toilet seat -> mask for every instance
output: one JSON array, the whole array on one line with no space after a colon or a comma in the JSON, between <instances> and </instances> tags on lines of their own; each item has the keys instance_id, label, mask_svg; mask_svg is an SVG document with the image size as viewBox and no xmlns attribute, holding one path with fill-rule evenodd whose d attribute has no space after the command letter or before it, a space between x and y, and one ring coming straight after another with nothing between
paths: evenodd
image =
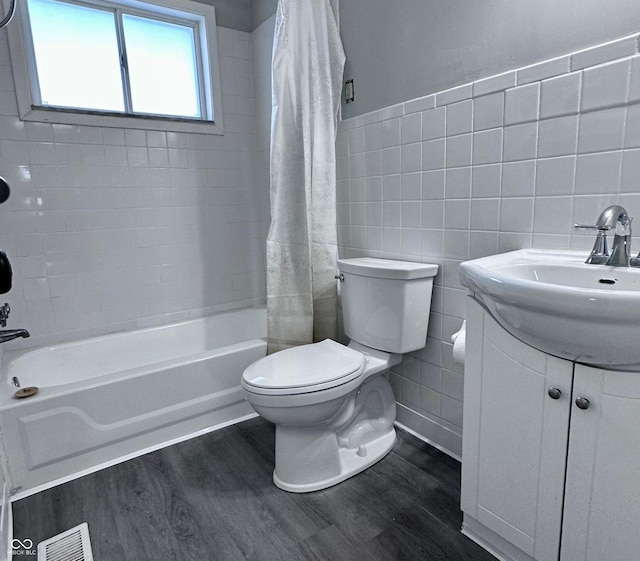
<instances>
[{"instance_id":1,"label":"toilet seat","mask_svg":"<svg viewBox=\"0 0 640 561\"><path fill-rule=\"evenodd\" d=\"M287 349L262 358L248 367L243 373L242 384L248 392L265 395L294 395L315 392L340 386L361 376L365 370L366 359L364 354L329 339L320 342Z\"/></svg>"}]
</instances>

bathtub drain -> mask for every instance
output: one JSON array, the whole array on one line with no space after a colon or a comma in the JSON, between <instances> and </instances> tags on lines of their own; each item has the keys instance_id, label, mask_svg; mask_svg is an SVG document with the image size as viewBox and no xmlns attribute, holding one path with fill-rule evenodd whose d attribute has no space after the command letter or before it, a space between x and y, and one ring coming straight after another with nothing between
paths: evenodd
<instances>
[{"instance_id":1,"label":"bathtub drain","mask_svg":"<svg viewBox=\"0 0 640 561\"><path fill-rule=\"evenodd\" d=\"M30 397L35 395L39 392L39 388L34 386L22 388L14 393L14 398L21 399Z\"/></svg>"}]
</instances>

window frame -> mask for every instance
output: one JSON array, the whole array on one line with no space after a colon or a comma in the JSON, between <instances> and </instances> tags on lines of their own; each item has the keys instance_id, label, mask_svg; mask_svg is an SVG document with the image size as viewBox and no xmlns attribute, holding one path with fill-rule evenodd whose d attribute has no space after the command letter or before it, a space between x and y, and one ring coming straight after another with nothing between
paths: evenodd
<instances>
[{"instance_id":1,"label":"window frame","mask_svg":"<svg viewBox=\"0 0 640 561\"><path fill-rule=\"evenodd\" d=\"M139 113L123 113L79 108L51 107L35 104L40 100L34 50L26 2L18 2L15 21L7 27L10 53L15 85L19 116L23 121L124 128L148 129L166 131L223 134L222 100L216 30L215 7L190 0L77 0L57 0L64 2L113 12L118 20L118 46L122 51L123 39L120 34L123 13L173 23L194 23L197 57L201 67L199 82L202 119ZM126 99L126 89L122 86L125 97L125 108L130 108L130 100Z\"/></svg>"}]
</instances>

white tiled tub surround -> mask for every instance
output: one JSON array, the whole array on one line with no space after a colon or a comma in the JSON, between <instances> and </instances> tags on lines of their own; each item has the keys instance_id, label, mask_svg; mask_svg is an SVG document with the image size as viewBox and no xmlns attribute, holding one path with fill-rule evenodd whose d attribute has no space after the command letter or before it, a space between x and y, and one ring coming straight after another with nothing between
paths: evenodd
<instances>
[{"instance_id":1,"label":"white tiled tub surround","mask_svg":"<svg viewBox=\"0 0 640 561\"><path fill-rule=\"evenodd\" d=\"M410 354L390 376L399 405L399 420L455 455L460 455L462 415L463 369L452 361L451 335L460 327L464 315L466 290L459 284L458 265L463 260L521 248L571 247L589 250L594 236L572 230L573 223L593 223L602 209L615 202L624 205L632 216L640 217L640 60L637 35L417 99L341 122L338 139L338 229L342 257L365 255L439 263L442 267L435 282L427 345L421 351Z\"/></svg>"},{"instance_id":2,"label":"white tiled tub surround","mask_svg":"<svg viewBox=\"0 0 640 561\"><path fill-rule=\"evenodd\" d=\"M113 331L171 322L265 301L264 239L268 218L268 192L256 182L255 150L255 119L250 34L218 27L225 133L221 136L33 123L22 123L18 118L6 36L0 32L0 174L10 182L13 195L0 209L0 248L6 249L14 268L14 288L0 299L10 303L12 310L8 328L29 328L32 338L9 343L8 347L35 346L91 336Z\"/></svg>"}]
</instances>

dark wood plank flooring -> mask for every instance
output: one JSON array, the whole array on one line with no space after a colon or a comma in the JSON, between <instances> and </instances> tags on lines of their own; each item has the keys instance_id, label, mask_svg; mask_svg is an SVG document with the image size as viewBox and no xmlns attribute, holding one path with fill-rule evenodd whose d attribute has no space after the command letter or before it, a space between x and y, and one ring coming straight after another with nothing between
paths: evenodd
<instances>
[{"instance_id":1,"label":"dark wood plank flooring","mask_svg":"<svg viewBox=\"0 0 640 561\"><path fill-rule=\"evenodd\" d=\"M460 533L461 513L459 509L460 471L459 463L401 430L393 452L364 472L332 488L308 494L290 494L273 486L274 426L258 418L154 452L13 503L14 537L38 542L81 523L88 522L95 561L171 561L362 560L495 561L493 557Z\"/></svg>"}]
</instances>

